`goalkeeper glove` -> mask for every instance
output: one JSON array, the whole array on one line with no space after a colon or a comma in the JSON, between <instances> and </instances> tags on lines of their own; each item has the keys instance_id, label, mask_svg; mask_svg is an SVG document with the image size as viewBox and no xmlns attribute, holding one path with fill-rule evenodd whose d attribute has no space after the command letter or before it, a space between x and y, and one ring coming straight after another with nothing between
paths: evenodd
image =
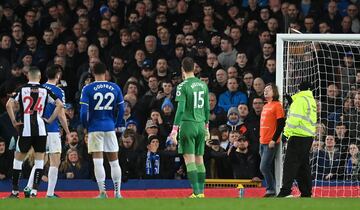
<instances>
[{"instance_id":1,"label":"goalkeeper glove","mask_svg":"<svg viewBox=\"0 0 360 210\"><path fill-rule=\"evenodd\" d=\"M179 126L173 125L172 131L171 132L169 136L175 145L177 145L177 137Z\"/></svg>"},{"instance_id":2,"label":"goalkeeper glove","mask_svg":"<svg viewBox=\"0 0 360 210\"><path fill-rule=\"evenodd\" d=\"M205 141L209 140L211 136L210 135L209 129L209 125L207 122L205 125Z\"/></svg>"}]
</instances>

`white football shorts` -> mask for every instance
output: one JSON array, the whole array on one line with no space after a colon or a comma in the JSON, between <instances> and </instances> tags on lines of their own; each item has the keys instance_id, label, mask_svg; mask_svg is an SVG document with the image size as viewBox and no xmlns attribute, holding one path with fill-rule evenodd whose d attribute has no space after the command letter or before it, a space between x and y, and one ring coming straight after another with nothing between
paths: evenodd
<instances>
[{"instance_id":1,"label":"white football shorts","mask_svg":"<svg viewBox=\"0 0 360 210\"><path fill-rule=\"evenodd\" d=\"M98 131L94 132L89 132L88 135L88 151L89 153L96 152L118 152L119 150L118 141L116 136L115 131L101 132Z\"/></svg>"},{"instance_id":2,"label":"white football shorts","mask_svg":"<svg viewBox=\"0 0 360 210\"><path fill-rule=\"evenodd\" d=\"M61 137L59 132L48 132L47 140L46 145L46 153L60 153L62 152Z\"/></svg>"}]
</instances>

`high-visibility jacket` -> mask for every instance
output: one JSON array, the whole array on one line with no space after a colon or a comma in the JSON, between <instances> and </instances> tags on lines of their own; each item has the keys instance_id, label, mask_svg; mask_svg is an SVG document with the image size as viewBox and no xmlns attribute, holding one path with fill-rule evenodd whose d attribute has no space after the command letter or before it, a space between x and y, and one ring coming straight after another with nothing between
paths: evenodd
<instances>
[{"instance_id":1,"label":"high-visibility jacket","mask_svg":"<svg viewBox=\"0 0 360 210\"><path fill-rule=\"evenodd\" d=\"M292 96L293 102L290 106L287 117L286 124L284 130L284 135L287 137L295 136L302 137L312 137L316 136L315 129L316 131L317 113L316 102L311 91L307 89L306 91L302 91Z\"/></svg>"}]
</instances>

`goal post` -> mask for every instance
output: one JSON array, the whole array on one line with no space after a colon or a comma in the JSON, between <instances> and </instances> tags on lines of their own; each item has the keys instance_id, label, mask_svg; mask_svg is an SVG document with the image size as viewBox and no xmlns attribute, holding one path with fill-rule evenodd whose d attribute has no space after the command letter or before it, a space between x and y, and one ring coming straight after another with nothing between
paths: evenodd
<instances>
[{"instance_id":1,"label":"goal post","mask_svg":"<svg viewBox=\"0 0 360 210\"><path fill-rule=\"evenodd\" d=\"M316 139L320 146L315 149L312 148L311 161L313 180L313 196L320 197L360 197L360 189L359 184L360 178L359 171L348 174L348 161L351 156L349 149L352 144L360 148L360 131L359 112L353 112L353 107L348 108L344 102L345 98L353 100L355 94L360 91L359 86L356 86L356 77L358 72L360 72L360 36L352 34L277 34L276 45L276 83L278 87L280 97L286 112L288 107L282 96L286 94L292 95L297 92L298 86L302 81L310 81L314 87L313 93L319 105L319 119L317 125L319 127L324 127L324 129L317 129L317 135ZM282 143L275 158L276 191L279 192L281 186L283 169L284 151ZM337 127L343 124L346 128L346 139L338 133ZM327 156L327 152L332 155L331 160L331 165L325 164ZM335 146L331 147L331 144L324 144L332 138L334 138ZM333 158L339 161L333 166ZM348 114L344 114L344 109L347 109ZM320 148L323 143L325 148ZM334 147L334 152L330 149Z\"/></svg>"}]
</instances>

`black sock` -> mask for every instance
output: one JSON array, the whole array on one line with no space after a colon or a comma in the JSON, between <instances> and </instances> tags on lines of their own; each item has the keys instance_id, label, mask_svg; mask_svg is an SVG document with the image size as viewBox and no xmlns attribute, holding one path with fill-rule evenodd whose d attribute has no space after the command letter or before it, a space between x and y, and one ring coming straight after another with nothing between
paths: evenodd
<instances>
[{"instance_id":1,"label":"black sock","mask_svg":"<svg viewBox=\"0 0 360 210\"><path fill-rule=\"evenodd\" d=\"M12 181L13 191L19 191L19 182L21 175L22 170L14 169L13 168L13 172Z\"/></svg>"},{"instance_id":2,"label":"black sock","mask_svg":"<svg viewBox=\"0 0 360 210\"><path fill-rule=\"evenodd\" d=\"M43 173L43 169L35 169L34 178L33 185L33 189L36 190L38 189L38 187L40 184Z\"/></svg>"}]
</instances>

